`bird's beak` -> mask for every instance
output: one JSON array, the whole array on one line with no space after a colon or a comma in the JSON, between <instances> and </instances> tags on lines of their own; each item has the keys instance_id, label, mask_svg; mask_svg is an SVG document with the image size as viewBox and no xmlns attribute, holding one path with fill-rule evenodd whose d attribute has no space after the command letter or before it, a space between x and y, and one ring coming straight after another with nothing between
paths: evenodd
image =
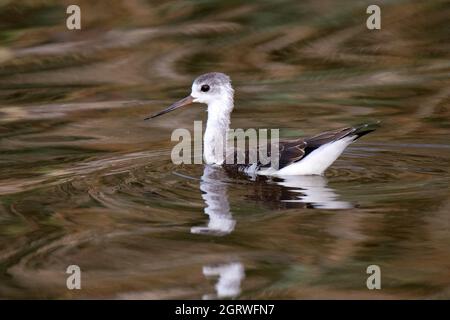
<instances>
[{"instance_id":1,"label":"bird's beak","mask_svg":"<svg viewBox=\"0 0 450 320\"><path fill-rule=\"evenodd\" d=\"M170 106L163 110L159 112L144 119L144 120L148 120L159 116L170 112L179 108L193 103L195 98L190 95L176 102Z\"/></svg>"}]
</instances>

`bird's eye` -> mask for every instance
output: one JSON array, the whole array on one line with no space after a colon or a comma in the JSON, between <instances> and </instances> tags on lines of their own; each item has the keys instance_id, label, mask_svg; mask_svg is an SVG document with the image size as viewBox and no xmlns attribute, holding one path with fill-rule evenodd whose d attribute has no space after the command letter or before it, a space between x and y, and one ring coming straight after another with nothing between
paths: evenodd
<instances>
[{"instance_id":1,"label":"bird's eye","mask_svg":"<svg viewBox=\"0 0 450 320\"><path fill-rule=\"evenodd\" d=\"M210 86L206 84L201 86L201 91L204 92L208 92L210 90Z\"/></svg>"}]
</instances>

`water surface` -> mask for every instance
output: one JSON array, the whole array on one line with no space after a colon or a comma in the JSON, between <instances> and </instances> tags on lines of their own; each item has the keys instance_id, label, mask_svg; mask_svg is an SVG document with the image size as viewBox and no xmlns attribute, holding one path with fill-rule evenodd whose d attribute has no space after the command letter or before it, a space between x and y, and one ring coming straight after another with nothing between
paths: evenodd
<instances>
[{"instance_id":1,"label":"water surface","mask_svg":"<svg viewBox=\"0 0 450 320\"><path fill-rule=\"evenodd\" d=\"M0 298L53 298L224 299L381 298L450 298L450 191L449 33L448 28L449 6L443 1L382 1L382 30L369 32L365 26L367 1L320 1L263 1L244 3L233 1L171 1L167 2L113 1L82 1L82 31L66 31L65 1L25 2L9 1L0 3ZM308 136L325 130L381 119L383 128L353 144L323 177L293 177L289 179L258 179L230 177L222 170L201 165L172 165L170 133L176 128L193 129L193 120L206 120L205 108L199 105L144 123L143 118L187 94L195 76L212 70L231 74L236 92L236 106L232 118L232 128L280 128L282 137ZM65 269L74 263L82 269L82 290L67 290ZM366 268L374 263L382 269L382 290L368 291Z\"/></svg>"}]
</instances>

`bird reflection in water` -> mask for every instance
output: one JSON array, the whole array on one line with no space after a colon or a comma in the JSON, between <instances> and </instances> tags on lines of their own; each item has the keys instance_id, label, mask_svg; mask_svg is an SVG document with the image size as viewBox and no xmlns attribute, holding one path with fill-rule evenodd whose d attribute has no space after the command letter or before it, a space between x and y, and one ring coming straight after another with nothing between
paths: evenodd
<instances>
[{"instance_id":1,"label":"bird reflection in water","mask_svg":"<svg viewBox=\"0 0 450 320\"><path fill-rule=\"evenodd\" d=\"M322 176L314 176L289 176L283 177L280 181L276 181L277 185L284 187L291 192L291 197L285 199L281 199L282 202L303 204L311 208L330 209L348 209L353 207L351 203L339 200L339 196L335 193L333 189L327 186L327 179Z\"/></svg>"},{"instance_id":2,"label":"bird reflection in water","mask_svg":"<svg viewBox=\"0 0 450 320\"><path fill-rule=\"evenodd\" d=\"M227 192L227 183L225 182L226 174L221 168L206 165L203 174L201 178L200 187L205 204L204 213L209 216L208 226L197 226L191 228L191 233L198 234L204 234L225 235L231 233L234 229L236 222L233 218L231 212Z\"/></svg>"},{"instance_id":3,"label":"bird reflection in water","mask_svg":"<svg viewBox=\"0 0 450 320\"><path fill-rule=\"evenodd\" d=\"M265 177L251 177L252 182L246 197L269 206L279 208L289 208L293 207L329 209L347 209L353 206L348 202L339 200L337 195L332 188L328 187L326 178L322 176L288 176L283 178L269 179ZM229 172L221 167L206 165L200 183L200 188L205 205L204 212L208 217L208 222L206 226L193 226L190 233L223 236L231 233L235 229L236 221L232 216L227 190L231 180L236 177L235 173ZM204 299L225 298L237 297L241 291L241 283L245 276L244 265L238 261L203 266L203 274L207 277L218 276L218 280L215 286L216 294L207 294L203 296Z\"/></svg>"},{"instance_id":4,"label":"bird reflection in water","mask_svg":"<svg viewBox=\"0 0 450 320\"><path fill-rule=\"evenodd\" d=\"M292 208L345 209L353 208L352 204L346 201L339 200L339 197L334 190L327 185L327 179L322 176L288 176L269 179L265 177L253 177L248 193L244 197L257 202L261 202L270 207L274 207L279 209ZM230 183L225 182L235 177L221 167L217 167L206 165L200 183L200 188L205 204L204 212L209 218L207 226L196 226L191 228L191 232L195 234L209 234L222 236L230 233L234 230L236 223L232 216L227 190Z\"/></svg>"},{"instance_id":5,"label":"bird reflection in water","mask_svg":"<svg viewBox=\"0 0 450 320\"><path fill-rule=\"evenodd\" d=\"M207 294L203 296L203 299L228 298L233 298L238 296L241 292L241 281L245 278L244 267L242 263L238 262L233 262L214 266L203 266L203 274L207 277L214 277L218 276L218 280L215 286L216 294Z\"/></svg>"}]
</instances>

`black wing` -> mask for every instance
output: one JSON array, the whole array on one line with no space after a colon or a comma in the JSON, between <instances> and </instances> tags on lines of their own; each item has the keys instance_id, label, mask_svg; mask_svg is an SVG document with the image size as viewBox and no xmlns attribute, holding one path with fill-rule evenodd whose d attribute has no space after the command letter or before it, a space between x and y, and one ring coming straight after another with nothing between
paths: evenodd
<instances>
[{"instance_id":1,"label":"black wing","mask_svg":"<svg viewBox=\"0 0 450 320\"><path fill-rule=\"evenodd\" d=\"M348 127L330 131L323 132L312 137L303 139L302 138L289 140L281 140L279 143L279 169L283 168L304 158L313 151L321 146L331 142L336 141L348 136L354 136L356 139L366 134L375 130L379 125L379 123L375 123L371 124L366 124L355 127ZM245 150L245 166L251 165L248 160L249 159L248 150ZM263 166L258 162L258 167L267 167L271 164ZM266 147L270 156L270 146ZM235 152L234 159L236 164L237 156Z\"/></svg>"}]
</instances>

